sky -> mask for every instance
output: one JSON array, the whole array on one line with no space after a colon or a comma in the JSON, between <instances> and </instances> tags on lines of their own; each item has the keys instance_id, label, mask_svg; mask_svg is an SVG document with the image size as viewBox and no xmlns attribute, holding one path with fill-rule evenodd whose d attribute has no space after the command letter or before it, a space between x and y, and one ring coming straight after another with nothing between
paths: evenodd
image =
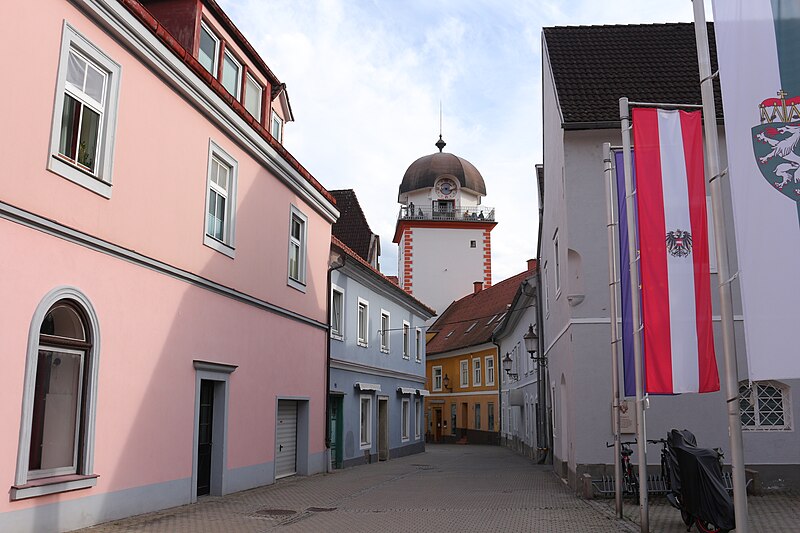
<instances>
[{"instance_id":1,"label":"sky","mask_svg":"<svg viewBox=\"0 0 800 533\"><path fill-rule=\"evenodd\" d=\"M441 102L444 149L472 162L484 176L487 192L482 205L495 208L498 224L492 232L493 283L527 269L525 260L535 257L538 226L538 197L535 185L535 165L542 162L541 28L549 26L681 22L693 20L691 0L515 0L508 2L489 0L217 0L287 89L296 121L285 125L284 146L328 189L354 189L373 232L381 236L381 271L389 276L397 273L397 245L391 243L399 210L398 187L407 168L418 158L437 151ZM712 19L710 3L706 0L706 18Z\"/></svg>"}]
</instances>

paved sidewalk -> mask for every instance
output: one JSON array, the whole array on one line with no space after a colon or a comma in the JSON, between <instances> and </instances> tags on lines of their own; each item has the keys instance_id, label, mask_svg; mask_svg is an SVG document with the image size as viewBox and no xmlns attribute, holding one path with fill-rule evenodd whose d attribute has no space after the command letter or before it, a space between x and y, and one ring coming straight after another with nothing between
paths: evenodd
<instances>
[{"instance_id":1,"label":"paved sidewalk","mask_svg":"<svg viewBox=\"0 0 800 533\"><path fill-rule=\"evenodd\" d=\"M776 531L787 532L800 532L800 494L793 492L777 492L759 496L748 496L748 524L750 533L767 533ZM687 529L680 518L680 512L669 505L665 497L653 496L650 500L649 518L651 533L684 533ZM626 518L636 523L636 531L639 532L639 507L632 500L624 500L623 513ZM605 507L604 512L608 513L613 516L615 509L615 504L613 499L594 500L593 504ZM693 528L693 532L698 531Z\"/></svg>"},{"instance_id":2,"label":"paved sidewalk","mask_svg":"<svg viewBox=\"0 0 800 533\"><path fill-rule=\"evenodd\" d=\"M317 476L288 478L270 486L221 497L205 497L196 504L104 524L83 530L87 533L138 532L313 532L380 533L430 531L441 532L575 532L586 533L635 532L639 529L629 522L616 520L601 504L581 501L547 467L539 466L505 448L488 446L428 445L427 452L377 464L366 465Z\"/></svg>"}]
</instances>

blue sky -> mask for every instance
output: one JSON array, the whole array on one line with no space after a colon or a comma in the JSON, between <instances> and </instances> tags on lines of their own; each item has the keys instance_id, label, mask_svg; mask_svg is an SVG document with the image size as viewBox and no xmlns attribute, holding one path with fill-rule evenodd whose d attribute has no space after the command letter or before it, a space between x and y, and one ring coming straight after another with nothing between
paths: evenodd
<instances>
[{"instance_id":1,"label":"blue sky","mask_svg":"<svg viewBox=\"0 0 800 533\"><path fill-rule=\"evenodd\" d=\"M391 241L398 211L397 190L405 170L417 158L434 152L439 130L439 102L443 108L443 136L449 151L472 162L482 173L488 190L483 205L496 208L499 223L493 232L493 280L497 282L525 269L525 260L536 255L538 201L534 181L534 165L542 161L541 84L541 27L548 26L673 22L693 20L691 0L532 1L462 0L217 0L288 89L296 120L285 128L285 145L327 189L354 188L373 231L382 237L381 271L391 275L397 271L397 248ZM711 20L711 7L706 0L706 15Z\"/></svg>"}]
</instances>

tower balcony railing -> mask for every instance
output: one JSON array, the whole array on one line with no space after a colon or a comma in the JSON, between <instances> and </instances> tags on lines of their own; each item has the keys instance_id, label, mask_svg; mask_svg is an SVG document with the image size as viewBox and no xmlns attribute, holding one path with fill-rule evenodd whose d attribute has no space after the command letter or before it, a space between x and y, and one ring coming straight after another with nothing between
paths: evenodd
<instances>
[{"instance_id":1,"label":"tower balcony railing","mask_svg":"<svg viewBox=\"0 0 800 533\"><path fill-rule=\"evenodd\" d=\"M495 222L495 208L477 206L461 208L439 209L428 207L419 207L411 204L407 206L402 206L399 213L398 220L445 221L486 222Z\"/></svg>"}]
</instances>

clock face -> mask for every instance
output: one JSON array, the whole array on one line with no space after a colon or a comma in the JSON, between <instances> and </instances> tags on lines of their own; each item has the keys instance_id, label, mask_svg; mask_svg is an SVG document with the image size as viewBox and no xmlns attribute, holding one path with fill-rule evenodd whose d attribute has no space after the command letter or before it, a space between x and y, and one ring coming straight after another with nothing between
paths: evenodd
<instances>
[{"instance_id":1,"label":"clock face","mask_svg":"<svg viewBox=\"0 0 800 533\"><path fill-rule=\"evenodd\" d=\"M436 189L439 196L444 197L451 197L455 195L456 187L455 183L449 179L443 179L438 182Z\"/></svg>"}]
</instances>

